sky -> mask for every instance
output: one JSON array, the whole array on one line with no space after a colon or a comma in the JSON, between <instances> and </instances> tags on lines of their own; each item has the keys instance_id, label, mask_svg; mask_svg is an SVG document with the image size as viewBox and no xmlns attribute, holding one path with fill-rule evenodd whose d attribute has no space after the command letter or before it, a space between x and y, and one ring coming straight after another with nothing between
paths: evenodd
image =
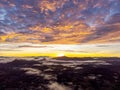
<instances>
[{"instance_id":1,"label":"sky","mask_svg":"<svg viewBox=\"0 0 120 90\"><path fill-rule=\"evenodd\" d=\"M120 45L120 0L0 0L0 56L45 56L43 55L52 56L56 56L62 53L68 56L73 56L77 57L86 56L115 56L120 57L120 49L119 51Z\"/></svg>"}]
</instances>

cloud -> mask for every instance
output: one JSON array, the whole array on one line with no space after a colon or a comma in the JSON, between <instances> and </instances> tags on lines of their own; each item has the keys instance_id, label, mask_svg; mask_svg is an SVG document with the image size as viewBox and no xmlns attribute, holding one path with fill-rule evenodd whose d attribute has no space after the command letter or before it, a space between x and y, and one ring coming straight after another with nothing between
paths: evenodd
<instances>
[{"instance_id":1,"label":"cloud","mask_svg":"<svg viewBox=\"0 0 120 90\"><path fill-rule=\"evenodd\" d=\"M31 75L40 75L41 71L37 69L31 68L20 68L20 69L25 71L26 74Z\"/></svg>"},{"instance_id":2,"label":"cloud","mask_svg":"<svg viewBox=\"0 0 120 90\"><path fill-rule=\"evenodd\" d=\"M53 44L70 44L91 43L97 43L118 42L120 41L119 32L120 26L120 18L119 20L120 14L120 1L118 0L61 0L46 0L48 1L42 0L37 0L33 1L29 0L25 1L25 0L18 1L14 0L10 0L7 4L8 1L4 0L0 0L0 13L1 11L0 20L0 42L9 42L14 43L12 42L20 43L29 42L27 43L32 43Z\"/></svg>"},{"instance_id":3,"label":"cloud","mask_svg":"<svg viewBox=\"0 0 120 90\"><path fill-rule=\"evenodd\" d=\"M48 86L50 90L72 90L70 88L64 85L60 85L59 83L55 82L53 83L52 84Z\"/></svg>"},{"instance_id":4,"label":"cloud","mask_svg":"<svg viewBox=\"0 0 120 90\"><path fill-rule=\"evenodd\" d=\"M20 51L22 50L17 50L5 49L0 49L0 51Z\"/></svg>"},{"instance_id":5,"label":"cloud","mask_svg":"<svg viewBox=\"0 0 120 90\"><path fill-rule=\"evenodd\" d=\"M19 48L46 48L48 46L38 46L26 45L20 45Z\"/></svg>"},{"instance_id":6,"label":"cloud","mask_svg":"<svg viewBox=\"0 0 120 90\"><path fill-rule=\"evenodd\" d=\"M102 26L96 28L96 29L93 34L90 35L84 38L82 41L82 42L86 43L84 42L88 43L86 42L90 43L88 42L93 43L105 43L109 42L107 43L113 42L115 42L113 41L119 42L120 38L119 36L120 32L119 28L120 30L120 24L118 23L116 24L106 24ZM117 41L115 40L119 40Z\"/></svg>"}]
</instances>

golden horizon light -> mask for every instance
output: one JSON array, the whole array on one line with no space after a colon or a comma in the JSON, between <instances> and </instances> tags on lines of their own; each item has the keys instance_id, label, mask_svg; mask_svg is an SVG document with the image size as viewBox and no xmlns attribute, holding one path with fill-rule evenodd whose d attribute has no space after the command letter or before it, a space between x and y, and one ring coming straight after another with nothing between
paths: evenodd
<instances>
[{"instance_id":1,"label":"golden horizon light","mask_svg":"<svg viewBox=\"0 0 120 90\"><path fill-rule=\"evenodd\" d=\"M61 44L40 44L24 43L12 43L14 44L6 43L8 44L5 43L1 44L0 45L0 56L17 57L21 57L40 56L58 57L64 56L71 57L120 57L120 50L119 52L120 47L118 47L120 44L120 43L110 44L111 43L107 44L78 44L80 45L76 44L77 45L70 44L72 45L64 44L65 45ZM119 48L116 48L117 47Z\"/></svg>"}]
</instances>

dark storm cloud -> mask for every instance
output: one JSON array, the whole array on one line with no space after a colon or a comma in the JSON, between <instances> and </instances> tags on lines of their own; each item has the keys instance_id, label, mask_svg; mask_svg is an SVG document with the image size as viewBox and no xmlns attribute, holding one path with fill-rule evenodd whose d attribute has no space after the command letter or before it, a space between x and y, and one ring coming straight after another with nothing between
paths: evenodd
<instances>
[{"instance_id":1,"label":"dark storm cloud","mask_svg":"<svg viewBox=\"0 0 120 90\"><path fill-rule=\"evenodd\" d=\"M114 42L114 41L118 42L120 41L120 37L118 35L114 36L113 35L117 33L116 32L120 34L120 26L119 28L120 22L120 1L118 0L0 0L0 42L22 42L43 43L72 43L85 43L92 42L96 43L109 42ZM112 35L115 39L108 39L112 37Z\"/></svg>"}]
</instances>

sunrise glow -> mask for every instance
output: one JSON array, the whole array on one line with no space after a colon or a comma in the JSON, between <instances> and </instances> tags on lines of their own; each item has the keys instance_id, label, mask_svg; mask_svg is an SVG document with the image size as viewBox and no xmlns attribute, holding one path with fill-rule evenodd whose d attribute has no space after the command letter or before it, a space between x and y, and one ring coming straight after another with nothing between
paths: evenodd
<instances>
[{"instance_id":1,"label":"sunrise glow","mask_svg":"<svg viewBox=\"0 0 120 90\"><path fill-rule=\"evenodd\" d=\"M0 0L0 90L120 90L120 0Z\"/></svg>"},{"instance_id":2,"label":"sunrise glow","mask_svg":"<svg viewBox=\"0 0 120 90\"><path fill-rule=\"evenodd\" d=\"M93 57L95 56L100 57L104 56L105 57L120 57L120 4L119 0L95 0L97 1L91 0L37 0L9 0L11 1L5 0L1 0L0 3L0 56L15 56L19 57L24 56L22 57L29 56L47 56L54 57L58 56L81 57Z\"/></svg>"}]
</instances>

